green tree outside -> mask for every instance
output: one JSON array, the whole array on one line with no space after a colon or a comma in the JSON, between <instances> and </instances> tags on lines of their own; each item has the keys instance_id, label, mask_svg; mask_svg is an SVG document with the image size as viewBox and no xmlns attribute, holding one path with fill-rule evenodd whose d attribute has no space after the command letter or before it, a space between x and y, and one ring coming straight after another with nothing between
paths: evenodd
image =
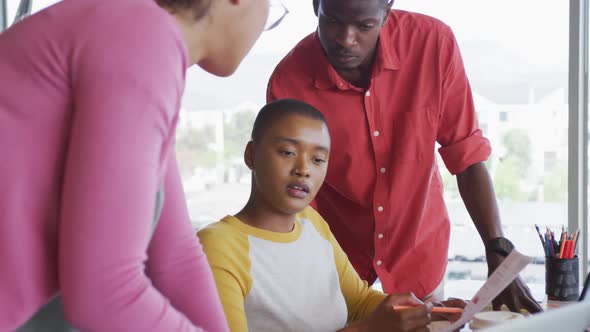
<instances>
[{"instance_id":1,"label":"green tree outside","mask_svg":"<svg viewBox=\"0 0 590 332\"><path fill-rule=\"evenodd\" d=\"M526 131L522 129L511 129L504 134L502 138L502 144L505 149L505 159L511 158L511 162L516 163L510 167L517 167L519 176L526 176L531 162L531 141Z\"/></svg>"},{"instance_id":2,"label":"green tree outside","mask_svg":"<svg viewBox=\"0 0 590 332\"><path fill-rule=\"evenodd\" d=\"M522 183L528 173L531 160L531 142L529 137L525 130L521 129L512 129L503 134L501 141L505 151L504 157L497 163L494 178L494 188L498 199L509 199L515 201L526 201L529 195L522 189Z\"/></svg>"},{"instance_id":3,"label":"green tree outside","mask_svg":"<svg viewBox=\"0 0 590 332\"><path fill-rule=\"evenodd\" d=\"M215 166L216 162L216 155L214 150L209 147L214 141L215 134L212 126L206 126L198 128L190 126L177 132L176 143L177 159L178 157L180 170L183 177L192 175L195 168L199 167L206 168L211 168Z\"/></svg>"},{"instance_id":4,"label":"green tree outside","mask_svg":"<svg viewBox=\"0 0 590 332\"><path fill-rule=\"evenodd\" d=\"M235 113L224 120L224 159L227 161L231 161L237 158L241 159L246 145L250 139L252 127L257 113L252 110L245 110Z\"/></svg>"},{"instance_id":5,"label":"green tree outside","mask_svg":"<svg viewBox=\"0 0 590 332\"><path fill-rule=\"evenodd\" d=\"M521 173L520 160L512 156L511 155L498 164L494 180L494 184L496 195L498 199L509 199L515 201L525 201L527 197L526 193L521 190Z\"/></svg>"},{"instance_id":6,"label":"green tree outside","mask_svg":"<svg viewBox=\"0 0 590 332\"><path fill-rule=\"evenodd\" d=\"M567 184L568 180L567 171L567 167L562 161L551 173L546 174L543 180L544 188L544 202L565 202L567 199Z\"/></svg>"}]
</instances>

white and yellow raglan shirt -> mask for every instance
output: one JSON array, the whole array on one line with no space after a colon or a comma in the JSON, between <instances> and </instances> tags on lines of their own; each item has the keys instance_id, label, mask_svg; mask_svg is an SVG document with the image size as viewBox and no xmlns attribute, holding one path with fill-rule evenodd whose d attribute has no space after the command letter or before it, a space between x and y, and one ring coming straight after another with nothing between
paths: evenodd
<instances>
[{"instance_id":1,"label":"white and yellow raglan shirt","mask_svg":"<svg viewBox=\"0 0 590 332\"><path fill-rule=\"evenodd\" d=\"M365 281L361 280L331 232L328 225L316 211L309 207L297 215L294 229L288 233L271 232L250 226L231 216L204 228L198 234L211 266L230 328L234 332L250 331L254 332L277 331L335 331L354 321L362 319L369 315L386 296L382 293L371 289Z\"/></svg>"}]
</instances>

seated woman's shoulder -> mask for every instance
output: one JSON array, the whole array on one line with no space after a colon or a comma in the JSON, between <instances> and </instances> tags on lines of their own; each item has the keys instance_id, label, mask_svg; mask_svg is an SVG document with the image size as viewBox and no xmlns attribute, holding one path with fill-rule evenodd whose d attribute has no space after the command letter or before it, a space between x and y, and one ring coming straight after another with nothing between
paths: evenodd
<instances>
[{"instance_id":1,"label":"seated woman's shoulder","mask_svg":"<svg viewBox=\"0 0 590 332\"><path fill-rule=\"evenodd\" d=\"M241 235L240 231L236 228L232 226L232 223L228 219L232 217L225 217L219 221L209 224L197 231L197 235L201 242L205 242L214 241L217 243L222 242L230 242Z\"/></svg>"}]
</instances>

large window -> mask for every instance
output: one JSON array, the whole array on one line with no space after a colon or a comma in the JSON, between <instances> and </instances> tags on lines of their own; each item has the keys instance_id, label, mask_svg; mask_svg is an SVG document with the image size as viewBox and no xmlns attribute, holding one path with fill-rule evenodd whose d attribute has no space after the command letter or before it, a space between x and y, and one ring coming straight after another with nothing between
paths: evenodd
<instances>
[{"instance_id":1,"label":"large window","mask_svg":"<svg viewBox=\"0 0 590 332\"><path fill-rule=\"evenodd\" d=\"M588 139L585 135L576 135L576 129L570 123L569 114L582 114L567 103L572 101L572 89L578 89L584 81L574 79L581 67L571 66L572 61L579 60L587 67L586 59L570 56L590 43L581 23L571 18L569 4L576 1L522 0L475 1L471 0L440 1L436 0L396 0L394 8L423 13L441 19L453 29L461 48L466 69L473 91L480 127L492 143L493 154L487 164L493 178L505 232L521 252L539 258L522 273L537 299L543 299L544 273L542 251L534 226L558 228L569 223L581 227L585 239L590 241L587 219L572 221L573 210L580 206L568 199L568 174L570 178L569 194L579 192L589 171L574 172L579 165L574 157L585 157L570 144L572 137ZM267 80L278 61L304 36L314 31L316 23L310 0L282 0L291 12L276 29L264 34L233 77L217 78L197 68L189 69L177 138L177 150L191 218L195 228L220 219L223 215L236 213L245 202L249 194L250 172L243 164L242 155L257 110L264 104ZM486 277L483 246L457 191L456 181L439 162L445 185L445 197L452 225L451 243L446 281L447 295L470 297ZM6 3L8 24L12 22L20 0L0 0ZM32 8L33 13L59 1L55 0L34 0ZM569 35L579 27L582 38L579 45L569 45ZM587 89L579 97L587 103ZM580 249L589 247L580 241Z\"/></svg>"},{"instance_id":2,"label":"large window","mask_svg":"<svg viewBox=\"0 0 590 332\"><path fill-rule=\"evenodd\" d=\"M534 226L557 228L567 224L568 99L568 49L569 9L568 2L554 2L534 0L512 1L508 0L488 1L458 0L451 2L431 0L397 0L395 7L426 14L442 20L452 28L461 48L466 69L472 88L480 125L491 142L493 153L487 164L494 183L505 235L514 242L519 251L538 258L537 264L532 264L520 275L531 287L536 298L543 299L544 269L542 248ZM445 198L449 211L452 227L446 287L447 295L470 296L472 291L464 280L473 280L472 285L479 285L487 276L483 245L458 193L455 179L441 166L445 187Z\"/></svg>"},{"instance_id":3,"label":"large window","mask_svg":"<svg viewBox=\"0 0 590 332\"><path fill-rule=\"evenodd\" d=\"M533 224L556 228L567 224L567 175L568 119L567 90L568 68L568 3L532 0L489 2L458 0L451 3L434 0L397 0L395 8L419 12L439 18L453 29L462 51L467 72L472 86L480 124L493 146L493 154L487 164L494 181L506 236L514 241L519 250L542 261L543 252ZM243 165L242 154L256 112L264 102L267 79L276 64L303 36L315 30L316 20L309 1L285 1L291 13L276 30L263 34L262 38L234 76L228 79L215 78L195 68L190 70L185 94L178 146L191 214L195 227L214 221L226 214L237 212L248 197L250 174ZM452 225L452 234L447 277L447 295L472 296L471 291L487 277L483 246L457 191L456 180L442 167L447 202ZM532 287L537 298L543 298L544 269L542 263L529 266L522 276ZM459 281L465 286L465 280L472 280L473 287L459 287ZM531 8L536 8L535 15L531 15Z\"/></svg>"}]
</instances>

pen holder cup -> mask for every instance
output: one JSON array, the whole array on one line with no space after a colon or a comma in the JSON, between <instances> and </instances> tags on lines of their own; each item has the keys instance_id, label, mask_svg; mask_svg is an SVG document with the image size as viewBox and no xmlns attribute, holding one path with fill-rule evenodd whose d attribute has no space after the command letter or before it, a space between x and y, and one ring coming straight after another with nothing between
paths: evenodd
<instances>
[{"instance_id":1,"label":"pen holder cup","mask_svg":"<svg viewBox=\"0 0 590 332\"><path fill-rule=\"evenodd\" d=\"M579 263L578 258L576 255L574 258L568 259L563 259L552 257L546 258L545 269L546 294L549 300L566 301L577 301L579 296Z\"/></svg>"}]
</instances>

